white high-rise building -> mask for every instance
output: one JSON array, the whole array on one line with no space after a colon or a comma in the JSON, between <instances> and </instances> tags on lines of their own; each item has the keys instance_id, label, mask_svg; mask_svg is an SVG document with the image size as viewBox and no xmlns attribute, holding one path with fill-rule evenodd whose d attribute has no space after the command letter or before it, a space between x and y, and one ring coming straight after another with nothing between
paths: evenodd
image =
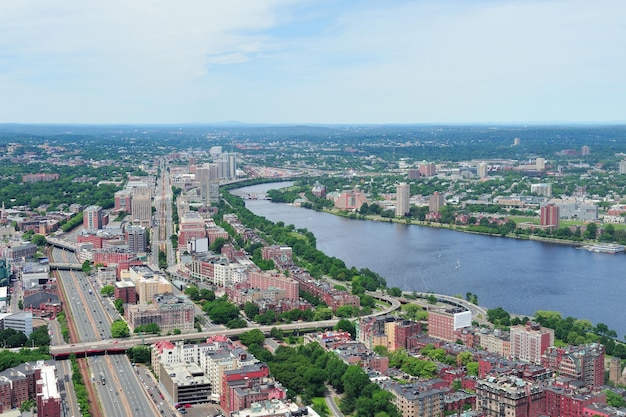
<instances>
[{"instance_id":1,"label":"white high-rise building","mask_svg":"<svg viewBox=\"0 0 626 417\"><path fill-rule=\"evenodd\" d=\"M401 183L397 185L396 192L396 216L404 216L409 213L410 187L407 183Z\"/></svg>"},{"instance_id":2,"label":"white high-rise building","mask_svg":"<svg viewBox=\"0 0 626 417\"><path fill-rule=\"evenodd\" d=\"M478 165L477 169L477 173L478 177L482 179L487 177L488 167L488 165L484 162L480 162Z\"/></svg>"}]
</instances>

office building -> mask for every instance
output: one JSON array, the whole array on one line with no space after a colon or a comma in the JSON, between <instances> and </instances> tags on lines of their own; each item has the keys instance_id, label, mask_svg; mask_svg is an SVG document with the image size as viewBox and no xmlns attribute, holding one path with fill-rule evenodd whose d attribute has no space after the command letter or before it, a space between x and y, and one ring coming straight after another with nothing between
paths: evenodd
<instances>
[{"instance_id":1,"label":"office building","mask_svg":"<svg viewBox=\"0 0 626 417\"><path fill-rule=\"evenodd\" d=\"M133 195L131 202L131 216L132 222L145 227L149 227L151 225L152 213L152 201L150 196L142 194L136 195L138 196Z\"/></svg>"},{"instance_id":2,"label":"office building","mask_svg":"<svg viewBox=\"0 0 626 417\"><path fill-rule=\"evenodd\" d=\"M173 403L188 404L192 404L209 403L211 396L211 391L212 387L210 381L205 375L203 370L196 363L188 363L180 362L175 364L161 364L160 368L159 381L168 393Z\"/></svg>"},{"instance_id":3,"label":"office building","mask_svg":"<svg viewBox=\"0 0 626 417\"><path fill-rule=\"evenodd\" d=\"M86 208L83 212L83 229L102 229L103 225L103 218L102 207L93 205Z\"/></svg>"},{"instance_id":4,"label":"office building","mask_svg":"<svg viewBox=\"0 0 626 417\"><path fill-rule=\"evenodd\" d=\"M396 188L396 216L404 216L409 214L410 198L410 186L405 183L399 183Z\"/></svg>"},{"instance_id":5,"label":"office building","mask_svg":"<svg viewBox=\"0 0 626 417\"><path fill-rule=\"evenodd\" d=\"M530 362L534 364L541 364L542 359L542 355L548 348L554 344L554 330L543 327L536 323L529 322L524 325L512 326L510 329L510 340L511 358Z\"/></svg>"},{"instance_id":6,"label":"office building","mask_svg":"<svg viewBox=\"0 0 626 417\"><path fill-rule=\"evenodd\" d=\"M125 313L130 330L133 331L136 327L156 323L163 333L179 330L184 333L194 330L194 313L195 307L193 303L184 297L178 296L171 294L155 294L152 304L147 304L127 305Z\"/></svg>"}]
</instances>

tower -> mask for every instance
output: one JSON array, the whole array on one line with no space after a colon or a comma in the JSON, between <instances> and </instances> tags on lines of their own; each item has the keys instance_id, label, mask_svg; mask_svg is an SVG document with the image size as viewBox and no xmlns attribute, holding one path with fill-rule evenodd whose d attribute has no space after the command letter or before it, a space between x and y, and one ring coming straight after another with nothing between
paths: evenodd
<instances>
[{"instance_id":1,"label":"tower","mask_svg":"<svg viewBox=\"0 0 626 417\"><path fill-rule=\"evenodd\" d=\"M410 188L409 184L403 183L399 183L396 188L396 216L404 216L409 213Z\"/></svg>"}]
</instances>

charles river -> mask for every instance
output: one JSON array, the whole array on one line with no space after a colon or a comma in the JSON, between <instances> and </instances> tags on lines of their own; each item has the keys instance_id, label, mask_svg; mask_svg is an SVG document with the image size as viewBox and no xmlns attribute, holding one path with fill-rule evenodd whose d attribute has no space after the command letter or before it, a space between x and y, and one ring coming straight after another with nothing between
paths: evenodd
<instances>
[{"instance_id":1,"label":"charles river","mask_svg":"<svg viewBox=\"0 0 626 417\"><path fill-rule=\"evenodd\" d=\"M412 225L348 219L330 214L263 200L246 200L246 206L253 212L274 222L279 221L312 231L317 239L317 248L327 254L343 260L348 267L368 268L380 274L386 279L388 287L399 287L404 290L430 292L451 295L471 293L477 294L479 304L488 308L501 307L510 312L532 316L537 309L559 311L562 315L604 323L617 332L621 340L626 333L626 255L594 253L568 246L531 241L471 234L449 230ZM291 183L260 184L236 190L233 194L262 193L272 188L283 188Z\"/></svg>"}]
</instances>

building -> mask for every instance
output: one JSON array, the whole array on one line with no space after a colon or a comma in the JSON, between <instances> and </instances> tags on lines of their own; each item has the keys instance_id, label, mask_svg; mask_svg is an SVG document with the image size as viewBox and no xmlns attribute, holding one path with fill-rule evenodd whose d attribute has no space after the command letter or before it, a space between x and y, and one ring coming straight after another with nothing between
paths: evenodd
<instances>
[{"instance_id":1,"label":"building","mask_svg":"<svg viewBox=\"0 0 626 417\"><path fill-rule=\"evenodd\" d=\"M548 204L541 207L540 212L540 222L541 226L548 228L557 229L559 228L559 207L553 204Z\"/></svg>"},{"instance_id":2,"label":"building","mask_svg":"<svg viewBox=\"0 0 626 417\"><path fill-rule=\"evenodd\" d=\"M471 327L472 321L471 311L458 308L449 309L431 310L428 313L428 336L435 338L446 340L454 343L458 338L455 332L464 328Z\"/></svg>"},{"instance_id":3,"label":"building","mask_svg":"<svg viewBox=\"0 0 626 417\"><path fill-rule=\"evenodd\" d=\"M626 174L626 160L623 160L619 162L619 173L622 174Z\"/></svg>"},{"instance_id":4,"label":"building","mask_svg":"<svg viewBox=\"0 0 626 417\"><path fill-rule=\"evenodd\" d=\"M32 333L33 329L32 324L33 314L30 312L20 312L16 313L4 313L0 314L0 330L11 329L24 333L28 337Z\"/></svg>"},{"instance_id":5,"label":"building","mask_svg":"<svg viewBox=\"0 0 626 417\"><path fill-rule=\"evenodd\" d=\"M160 384L166 389L173 403L188 404L196 404L209 402L211 397L211 385L203 370L195 363L178 362L174 364L162 363L160 367L159 380Z\"/></svg>"},{"instance_id":6,"label":"building","mask_svg":"<svg viewBox=\"0 0 626 417\"><path fill-rule=\"evenodd\" d=\"M551 184L547 183L541 183L537 184L531 184L530 192L542 196L552 197L552 189Z\"/></svg>"},{"instance_id":7,"label":"building","mask_svg":"<svg viewBox=\"0 0 626 417\"><path fill-rule=\"evenodd\" d=\"M420 176L425 177L431 177L436 175L436 165L433 163L429 163L425 162L420 164L418 168Z\"/></svg>"},{"instance_id":8,"label":"building","mask_svg":"<svg viewBox=\"0 0 626 417\"><path fill-rule=\"evenodd\" d=\"M385 389L393 394L393 403L403 417L439 417L443 415L444 411L444 394L446 390L434 388L420 383L401 385L395 382L385 386Z\"/></svg>"},{"instance_id":9,"label":"building","mask_svg":"<svg viewBox=\"0 0 626 417\"><path fill-rule=\"evenodd\" d=\"M334 206L339 209L348 210L359 210L363 204L368 202L366 198L364 193L357 189L353 190L347 191L340 194L334 202Z\"/></svg>"},{"instance_id":10,"label":"building","mask_svg":"<svg viewBox=\"0 0 626 417\"><path fill-rule=\"evenodd\" d=\"M581 147L581 156L586 156L590 155L591 149L589 146L585 145Z\"/></svg>"},{"instance_id":11,"label":"building","mask_svg":"<svg viewBox=\"0 0 626 417\"><path fill-rule=\"evenodd\" d=\"M438 213L440 210L445 204L445 200L444 195L439 193L440 192L436 191L429 198L429 212L434 213Z\"/></svg>"},{"instance_id":12,"label":"building","mask_svg":"<svg viewBox=\"0 0 626 417\"><path fill-rule=\"evenodd\" d=\"M115 292L114 299L122 299L124 304L135 304L137 300L136 288L134 283L129 279L123 279L114 283L115 288Z\"/></svg>"},{"instance_id":13,"label":"building","mask_svg":"<svg viewBox=\"0 0 626 417\"><path fill-rule=\"evenodd\" d=\"M484 162L480 162L477 167L477 174L480 179L486 178L488 175L488 165Z\"/></svg>"},{"instance_id":14,"label":"building","mask_svg":"<svg viewBox=\"0 0 626 417\"><path fill-rule=\"evenodd\" d=\"M154 271L147 266L142 265L140 266L133 266L129 268L129 276L131 280L135 285L140 304L146 304L153 301L156 294L172 293L172 288L171 284L167 279L164 274L159 271Z\"/></svg>"},{"instance_id":15,"label":"building","mask_svg":"<svg viewBox=\"0 0 626 417\"><path fill-rule=\"evenodd\" d=\"M83 229L95 230L102 229L103 225L103 218L102 207L94 205L84 208L83 215Z\"/></svg>"},{"instance_id":16,"label":"building","mask_svg":"<svg viewBox=\"0 0 626 417\"><path fill-rule=\"evenodd\" d=\"M249 283L251 288L257 288L262 290L266 290L272 288L276 288L285 290L285 298L293 300L299 300L299 286L298 281L293 278L286 276L275 271L255 271L249 273Z\"/></svg>"},{"instance_id":17,"label":"building","mask_svg":"<svg viewBox=\"0 0 626 417\"><path fill-rule=\"evenodd\" d=\"M524 325L512 326L510 329L510 340L511 358L530 362L536 364L542 364L542 355L548 348L554 344L554 330L543 327L536 323L529 322Z\"/></svg>"},{"instance_id":18,"label":"building","mask_svg":"<svg viewBox=\"0 0 626 417\"><path fill-rule=\"evenodd\" d=\"M119 190L114 193L114 212L122 212L131 213L132 207L132 193L128 190Z\"/></svg>"},{"instance_id":19,"label":"building","mask_svg":"<svg viewBox=\"0 0 626 417\"><path fill-rule=\"evenodd\" d=\"M569 377L581 381L586 387L601 387L604 383L604 347L600 344L595 343L585 345L564 347L558 348L553 346L547 349L542 357L541 361L541 365L556 372L561 376Z\"/></svg>"},{"instance_id":20,"label":"building","mask_svg":"<svg viewBox=\"0 0 626 417\"><path fill-rule=\"evenodd\" d=\"M61 399L58 388L56 373L56 367L53 365L47 365L42 362L38 364L40 371L39 378L36 382L36 393L37 415L41 417L61 417Z\"/></svg>"},{"instance_id":21,"label":"building","mask_svg":"<svg viewBox=\"0 0 626 417\"><path fill-rule=\"evenodd\" d=\"M410 186L405 183L399 183L396 188L396 216L404 216L409 214L410 198Z\"/></svg>"},{"instance_id":22,"label":"building","mask_svg":"<svg viewBox=\"0 0 626 417\"><path fill-rule=\"evenodd\" d=\"M207 237L204 220L200 214L196 212L185 212L180 217L180 225L178 235L178 240L179 246L183 247L187 245L188 241L194 238L202 238Z\"/></svg>"},{"instance_id":23,"label":"building","mask_svg":"<svg viewBox=\"0 0 626 417\"><path fill-rule=\"evenodd\" d=\"M132 225L127 228L126 234L126 238L128 245L130 251L136 253L146 252L147 248L147 233L145 227L134 225Z\"/></svg>"},{"instance_id":24,"label":"building","mask_svg":"<svg viewBox=\"0 0 626 417\"><path fill-rule=\"evenodd\" d=\"M536 171L541 172L545 171L545 159L540 157L537 157L535 163L536 167Z\"/></svg>"},{"instance_id":25,"label":"building","mask_svg":"<svg viewBox=\"0 0 626 417\"><path fill-rule=\"evenodd\" d=\"M602 392L592 392L587 389L574 389L552 385L545 388L546 415L564 417L584 417L584 408L594 404L606 404L606 395Z\"/></svg>"},{"instance_id":26,"label":"building","mask_svg":"<svg viewBox=\"0 0 626 417\"><path fill-rule=\"evenodd\" d=\"M159 326L160 330L165 333L179 329L182 333L194 330L194 315L195 307L193 303L184 297L178 296L171 294L157 294L154 298L154 302L147 304L127 305L125 312L129 328L133 331L136 327L155 323Z\"/></svg>"},{"instance_id":27,"label":"building","mask_svg":"<svg viewBox=\"0 0 626 417\"><path fill-rule=\"evenodd\" d=\"M33 182L47 182L57 180L59 179L59 174L57 173L52 174L48 173L37 173L35 174L26 174L22 176L22 182L26 183Z\"/></svg>"},{"instance_id":28,"label":"building","mask_svg":"<svg viewBox=\"0 0 626 417\"><path fill-rule=\"evenodd\" d=\"M290 265L292 262L292 248L288 246L284 245L270 245L262 248L262 259L267 260L273 260L276 264L281 265Z\"/></svg>"},{"instance_id":29,"label":"building","mask_svg":"<svg viewBox=\"0 0 626 417\"><path fill-rule=\"evenodd\" d=\"M507 375L499 377L489 377L485 379L478 380L476 386L476 410L486 417L539 417L545 414L545 392L542 386L525 381L519 378L516 378Z\"/></svg>"},{"instance_id":30,"label":"building","mask_svg":"<svg viewBox=\"0 0 626 417\"><path fill-rule=\"evenodd\" d=\"M146 194L141 192L136 192L136 190L141 190L141 187L133 190L131 201L131 218L133 223L143 226L148 227L151 225L152 213L152 200L150 194Z\"/></svg>"}]
</instances>

